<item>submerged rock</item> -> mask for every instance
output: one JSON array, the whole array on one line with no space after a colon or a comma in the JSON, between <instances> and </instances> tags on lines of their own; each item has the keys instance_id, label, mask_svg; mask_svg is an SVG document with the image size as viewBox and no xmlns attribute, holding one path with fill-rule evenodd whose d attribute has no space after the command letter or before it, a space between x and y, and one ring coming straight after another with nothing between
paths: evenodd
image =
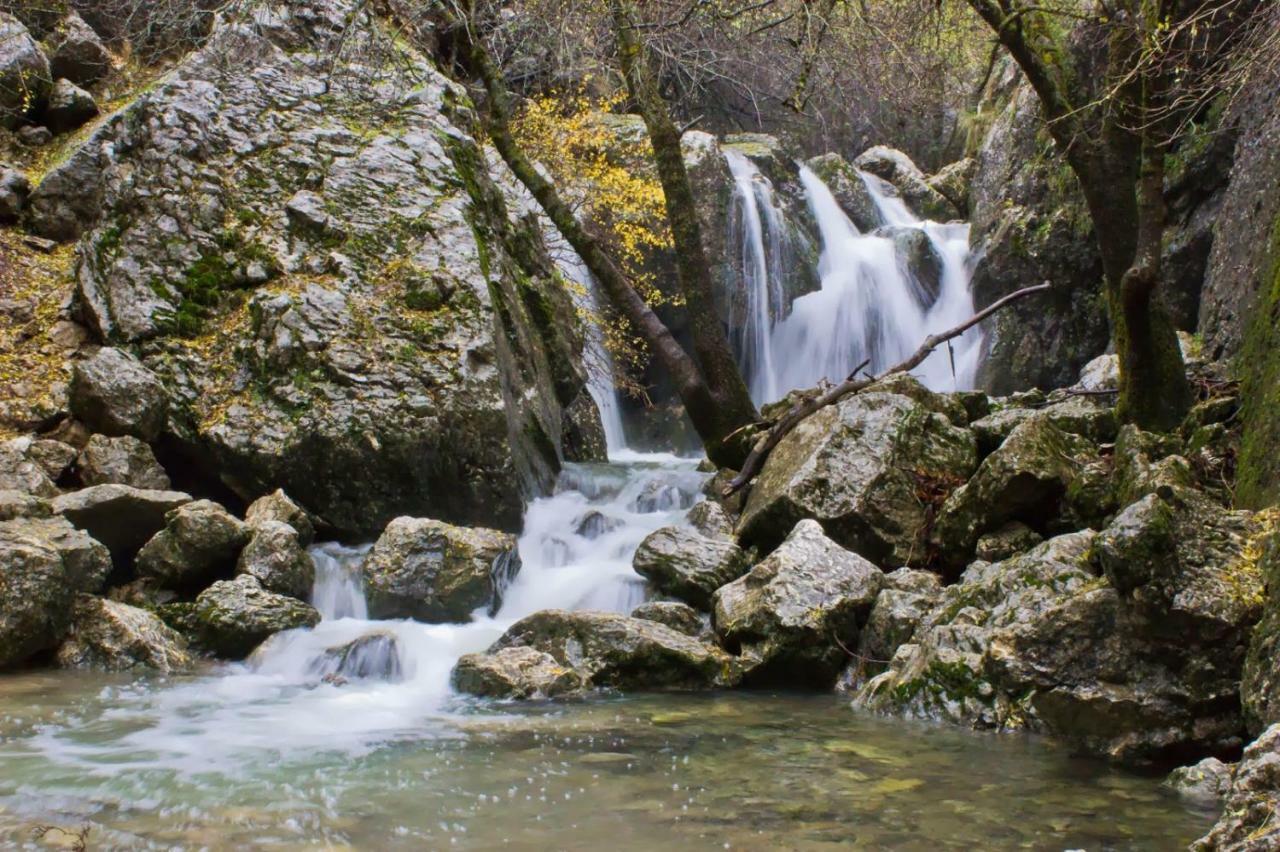
<instances>
[{"instance_id":1,"label":"submerged rock","mask_svg":"<svg viewBox=\"0 0 1280 852\"><path fill-rule=\"evenodd\" d=\"M200 500L182 505L168 513L164 528L149 540L136 555L136 570L140 575L154 579L160 586L171 589L192 591L202 588L221 575L230 574L238 556L250 537L250 529L218 504L207 500Z\"/></svg>"},{"instance_id":2,"label":"submerged rock","mask_svg":"<svg viewBox=\"0 0 1280 852\"><path fill-rule=\"evenodd\" d=\"M76 463L81 482L87 486L106 484L119 484L141 489L167 490L170 486L169 477L156 459L150 447L139 439L129 436L112 437L93 435L78 456Z\"/></svg>"},{"instance_id":3,"label":"submerged rock","mask_svg":"<svg viewBox=\"0 0 1280 852\"><path fill-rule=\"evenodd\" d=\"M192 661L185 640L152 613L126 604L81 593L75 599L70 632L57 650L56 662L62 668L92 668L110 671L151 670L168 673L190 667Z\"/></svg>"},{"instance_id":4,"label":"submerged rock","mask_svg":"<svg viewBox=\"0 0 1280 852\"><path fill-rule=\"evenodd\" d=\"M1280 811L1280 725L1272 725L1247 747L1233 774L1230 788L1226 795L1222 815L1206 836L1191 845L1192 852L1268 852L1280 847L1280 821L1275 817Z\"/></svg>"},{"instance_id":5,"label":"submerged rock","mask_svg":"<svg viewBox=\"0 0 1280 852\"><path fill-rule=\"evenodd\" d=\"M561 664L551 655L530 647L521 646L504 648L492 652L463 655L455 666L451 678L453 688L460 692L483 697L522 699L551 698L583 690L582 676L573 669Z\"/></svg>"},{"instance_id":6,"label":"submerged rock","mask_svg":"<svg viewBox=\"0 0 1280 852\"><path fill-rule=\"evenodd\" d=\"M475 610L486 607L495 612L500 602L503 589L519 570L520 560L515 536L492 529L459 527L435 520L401 517L391 521L361 566L371 618L410 618L431 623L466 622Z\"/></svg>"},{"instance_id":7,"label":"submerged rock","mask_svg":"<svg viewBox=\"0 0 1280 852\"><path fill-rule=\"evenodd\" d=\"M403 677L403 671L398 640L394 634L386 631L375 631L362 636L348 643L327 649L322 656L311 664L309 672L320 676L323 682L343 682L353 679L372 679L394 682L400 681Z\"/></svg>"},{"instance_id":8,"label":"submerged rock","mask_svg":"<svg viewBox=\"0 0 1280 852\"><path fill-rule=\"evenodd\" d=\"M808 417L773 450L754 484L737 528L741 540L766 550L778 544L802 518L816 519L834 541L883 566L894 567L927 563L929 555L925 536L932 507L928 499L937 491L945 492L968 478L978 463L973 435L923 403L899 393L869 391L849 397Z\"/></svg>"},{"instance_id":9,"label":"submerged rock","mask_svg":"<svg viewBox=\"0 0 1280 852\"><path fill-rule=\"evenodd\" d=\"M178 609L176 620L189 633L188 637L195 645L218 656L230 659L243 659L269 637L283 630L315 626L320 620L320 614L311 606L296 599L265 590L256 578L241 574L234 579L216 582L198 596L189 609Z\"/></svg>"},{"instance_id":10,"label":"submerged rock","mask_svg":"<svg viewBox=\"0 0 1280 852\"><path fill-rule=\"evenodd\" d=\"M170 511L191 502L191 496L182 492L140 489L122 485L109 484L93 486L57 497L51 503L54 512L64 517L77 527L84 530L109 548L113 559L122 565L131 564L139 549L165 526L167 516Z\"/></svg>"},{"instance_id":11,"label":"submerged rock","mask_svg":"<svg viewBox=\"0 0 1280 852\"><path fill-rule=\"evenodd\" d=\"M692 529L684 527L664 527L652 533L641 542L633 558L633 569L648 581L657 592L674 597L701 609L709 609L713 593L719 588L744 574L749 567L750 555L728 539L707 537Z\"/></svg>"},{"instance_id":12,"label":"submerged rock","mask_svg":"<svg viewBox=\"0 0 1280 852\"><path fill-rule=\"evenodd\" d=\"M307 601L315 583L315 564L300 542L298 534L292 526L278 521L260 521L251 527L251 536L241 552L237 562L237 573L252 575L268 590Z\"/></svg>"},{"instance_id":13,"label":"submerged rock","mask_svg":"<svg viewBox=\"0 0 1280 852\"><path fill-rule=\"evenodd\" d=\"M64 637L71 623L75 595L80 592L93 593L100 590L112 567L107 548L60 518L22 518L0 522L0 669L22 663L37 653L54 649Z\"/></svg>"},{"instance_id":14,"label":"submerged rock","mask_svg":"<svg viewBox=\"0 0 1280 852\"><path fill-rule=\"evenodd\" d=\"M800 521L781 546L744 576L720 588L714 595L714 628L726 647L742 656L748 683L831 686L858 640L858 634L884 582L884 575L875 565L829 540L815 520Z\"/></svg>"}]
</instances>

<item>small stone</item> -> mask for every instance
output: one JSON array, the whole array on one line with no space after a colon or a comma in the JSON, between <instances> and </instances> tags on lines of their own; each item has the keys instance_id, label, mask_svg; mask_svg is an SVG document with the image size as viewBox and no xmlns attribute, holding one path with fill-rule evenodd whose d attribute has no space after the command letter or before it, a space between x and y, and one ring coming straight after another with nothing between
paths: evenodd
<instances>
[{"instance_id":1,"label":"small stone","mask_svg":"<svg viewBox=\"0 0 1280 852\"><path fill-rule=\"evenodd\" d=\"M311 544L315 537L314 525L309 513L288 497L282 489L278 489L272 493L259 498L250 505L245 514L245 522L254 527L268 521L274 521L286 524L293 528L297 535L300 544L305 547Z\"/></svg>"},{"instance_id":2,"label":"small stone","mask_svg":"<svg viewBox=\"0 0 1280 852\"><path fill-rule=\"evenodd\" d=\"M50 131L57 134L70 132L79 128L99 114L99 108L92 95L65 79L59 79L55 83L43 114L43 121Z\"/></svg>"},{"instance_id":3,"label":"small stone","mask_svg":"<svg viewBox=\"0 0 1280 852\"><path fill-rule=\"evenodd\" d=\"M1184 797L1203 802L1217 804L1227 797L1231 787L1233 766L1222 762L1216 758L1208 757L1193 765L1180 767L1172 771L1164 782L1164 786L1174 790Z\"/></svg>"}]
</instances>

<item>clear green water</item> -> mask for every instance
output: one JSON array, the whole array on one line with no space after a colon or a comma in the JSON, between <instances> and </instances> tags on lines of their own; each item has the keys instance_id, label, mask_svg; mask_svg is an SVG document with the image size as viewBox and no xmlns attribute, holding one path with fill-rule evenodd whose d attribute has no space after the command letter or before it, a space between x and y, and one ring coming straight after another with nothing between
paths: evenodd
<instances>
[{"instance_id":1,"label":"clear green water","mask_svg":"<svg viewBox=\"0 0 1280 852\"><path fill-rule=\"evenodd\" d=\"M652 695L552 705L460 705L364 748L272 749L269 727L257 752L217 763L217 771L163 769L111 745L146 730L140 716L119 709L141 693L167 691L101 675L40 673L0 677L0 847L29 846L36 826L90 827L89 848L276 848L603 850L678 849L904 849L1168 850L1179 848L1205 831L1213 817L1162 790L1157 779L1119 772L1097 762L1074 759L1063 746L1035 738L985 735L858 714L836 696L749 694ZM216 677L184 683L215 689Z\"/></svg>"}]
</instances>

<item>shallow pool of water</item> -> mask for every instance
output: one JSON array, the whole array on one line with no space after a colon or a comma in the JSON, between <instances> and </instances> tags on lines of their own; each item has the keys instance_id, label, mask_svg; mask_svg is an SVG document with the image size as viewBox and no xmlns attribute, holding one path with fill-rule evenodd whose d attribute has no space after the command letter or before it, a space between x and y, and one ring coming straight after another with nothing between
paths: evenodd
<instances>
[{"instance_id":1,"label":"shallow pool of water","mask_svg":"<svg viewBox=\"0 0 1280 852\"><path fill-rule=\"evenodd\" d=\"M256 753L175 769L147 754L111 749L111 743L145 740L146 715L117 709L174 688L99 675L40 673L0 677L0 845L28 844L37 826L90 827L89 848L291 848L311 846L375 849L989 849L1176 850L1204 832L1213 818L1160 789L1159 782L1072 757L1064 747L1036 738L985 735L861 715L837 697L738 693L635 696L550 705L454 703L424 722L361 748L273 749L268 728ZM179 687L216 686L217 677L204 676Z\"/></svg>"}]
</instances>

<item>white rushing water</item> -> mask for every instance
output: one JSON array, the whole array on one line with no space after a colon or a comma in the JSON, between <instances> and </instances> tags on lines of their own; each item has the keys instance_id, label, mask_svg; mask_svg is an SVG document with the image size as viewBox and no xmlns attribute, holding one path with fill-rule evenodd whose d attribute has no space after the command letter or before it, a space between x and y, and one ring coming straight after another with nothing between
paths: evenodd
<instances>
[{"instance_id":1,"label":"white rushing water","mask_svg":"<svg viewBox=\"0 0 1280 852\"><path fill-rule=\"evenodd\" d=\"M878 372L912 353L927 335L954 326L973 314L967 225L937 223L920 219L876 177L861 175L885 226L871 234L860 233L820 177L802 165L799 176L823 243L818 269L820 290L797 297L788 308L783 302L780 271L770 264L782 254L765 240L765 233L784 233L785 223L771 221L781 215L768 184L746 157L728 150L725 155L736 182L735 205L743 211L736 221L744 251L742 285L748 305L746 326L736 341L753 397L759 403L775 400L792 390L812 387L825 380L836 384L866 360L868 371ZM975 328L938 350L913 372L926 385L939 391L972 388L981 352L981 332ZM935 255L939 276L934 290L914 271L893 237L907 231L922 232Z\"/></svg>"}]
</instances>

